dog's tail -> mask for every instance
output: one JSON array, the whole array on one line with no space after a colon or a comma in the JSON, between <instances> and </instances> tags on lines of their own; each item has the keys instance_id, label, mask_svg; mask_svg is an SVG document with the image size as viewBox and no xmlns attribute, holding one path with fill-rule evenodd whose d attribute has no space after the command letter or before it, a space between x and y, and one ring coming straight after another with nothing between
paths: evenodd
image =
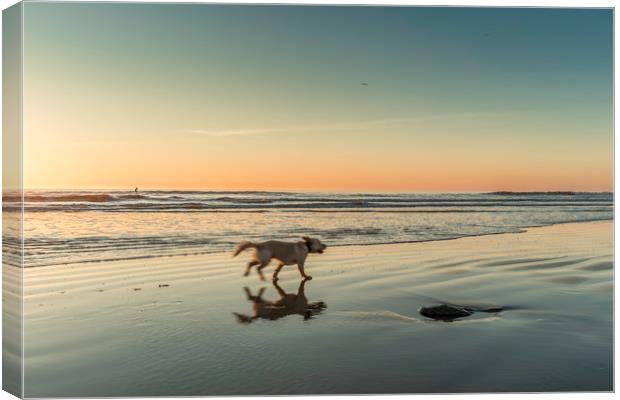
<instances>
[{"instance_id":1,"label":"dog's tail","mask_svg":"<svg viewBox=\"0 0 620 400\"><path fill-rule=\"evenodd\" d=\"M235 252L233 253L232 257L234 257L241 253L243 251L249 248L256 248L258 247L257 244L253 243L249 241L242 241L238 246Z\"/></svg>"}]
</instances>

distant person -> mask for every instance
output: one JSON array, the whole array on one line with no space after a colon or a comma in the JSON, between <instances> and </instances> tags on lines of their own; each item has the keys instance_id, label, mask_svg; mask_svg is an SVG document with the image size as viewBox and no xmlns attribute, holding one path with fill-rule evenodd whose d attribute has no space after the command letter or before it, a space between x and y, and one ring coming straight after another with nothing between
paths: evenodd
<instances>
[{"instance_id":1,"label":"distant person","mask_svg":"<svg viewBox=\"0 0 620 400\"><path fill-rule=\"evenodd\" d=\"M137 186L134 190L135 194L136 193L138 192L138 188Z\"/></svg>"}]
</instances>

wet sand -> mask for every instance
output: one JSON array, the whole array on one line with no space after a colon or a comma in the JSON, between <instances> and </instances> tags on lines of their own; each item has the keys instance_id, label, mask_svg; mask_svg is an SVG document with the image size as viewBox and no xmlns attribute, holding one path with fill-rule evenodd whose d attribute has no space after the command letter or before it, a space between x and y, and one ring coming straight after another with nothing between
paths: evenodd
<instances>
[{"instance_id":1,"label":"wet sand","mask_svg":"<svg viewBox=\"0 0 620 400\"><path fill-rule=\"evenodd\" d=\"M525 233L484 236L445 241L408 244L330 247L324 255L310 255L305 270L314 277L299 293L300 277L296 267L287 267L281 272L279 287L258 280L257 274L242 278L246 257L233 258L226 254L29 268L25 270L25 393L26 397L190 395L503 392L576 391L612 391L613 223L605 222L567 224L530 229ZM501 312L474 312L471 316L451 321L436 321L418 314L421 307L444 302L475 307L505 307Z\"/></svg>"}]
</instances>

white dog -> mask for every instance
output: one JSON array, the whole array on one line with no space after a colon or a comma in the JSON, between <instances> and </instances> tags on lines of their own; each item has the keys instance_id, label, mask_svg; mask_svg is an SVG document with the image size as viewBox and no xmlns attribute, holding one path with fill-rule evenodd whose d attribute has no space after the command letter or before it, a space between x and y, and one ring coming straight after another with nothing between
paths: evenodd
<instances>
[{"instance_id":1,"label":"white dog","mask_svg":"<svg viewBox=\"0 0 620 400\"><path fill-rule=\"evenodd\" d=\"M307 237L302 237L303 241L299 241L294 243L278 241L273 240L260 243L253 243L248 241L244 241L239 244L233 255L235 257L244 250L250 248L254 249L253 260L248 263L245 271L244 276L248 276L252 267L257 265L257 270L262 280L265 280L261 270L268 265L271 260L276 260L278 264L273 274L273 282L278 280L277 276L283 266L297 264L299 270L303 278L308 279L312 279L312 277L305 274L304 267L306 258L309 253L317 253L322 254L327 247L318 239Z\"/></svg>"}]
</instances>

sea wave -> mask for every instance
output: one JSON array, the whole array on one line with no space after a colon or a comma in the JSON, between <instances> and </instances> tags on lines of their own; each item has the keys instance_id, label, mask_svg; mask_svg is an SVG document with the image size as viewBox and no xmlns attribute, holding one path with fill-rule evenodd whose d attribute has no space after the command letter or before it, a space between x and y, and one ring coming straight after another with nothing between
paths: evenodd
<instances>
[{"instance_id":1,"label":"sea wave","mask_svg":"<svg viewBox=\"0 0 620 400\"><path fill-rule=\"evenodd\" d=\"M521 196L534 196L532 195L541 196L555 196L559 195L570 196L577 194L577 192L569 191L554 191L524 192L502 191L495 192L491 192L487 194L494 195L498 195Z\"/></svg>"},{"instance_id":2,"label":"sea wave","mask_svg":"<svg viewBox=\"0 0 620 400\"><path fill-rule=\"evenodd\" d=\"M74 195L68 194L66 195L24 195L23 197L20 195L3 195L3 202L60 202L107 202L117 200L114 196L107 194L86 194Z\"/></svg>"},{"instance_id":3,"label":"sea wave","mask_svg":"<svg viewBox=\"0 0 620 400\"><path fill-rule=\"evenodd\" d=\"M22 202L29 203L109 203L120 202L141 204L145 202L158 203L177 202L209 204L271 204L302 203L311 204L322 203L364 206L372 203L377 204L391 203L398 204L407 204L430 203L436 204L461 202L462 203L520 203L533 201L542 202L613 202L613 193L601 192L504 192L478 193L426 194L396 193L392 194L378 193L310 193L268 192L160 191L128 192L112 191L108 192L38 191L27 191L22 194L18 192L3 192L3 201L10 203Z\"/></svg>"},{"instance_id":4,"label":"sea wave","mask_svg":"<svg viewBox=\"0 0 620 400\"><path fill-rule=\"evenodd\" d=\"M490 211L497 208L512 209L516 208L525 209L533 207L597 207L607 212L613 205L613 193L535 192L503 192L463 194L433 194L319 193L253 192L215 192L147 191L138 193L128 192L56 192L26 191L22 197L19 193L3 193L3 210L8 211L22 210L42 212L49 211L64 211L68 212L91 211L133 212L150 211L159 212L200 211L209 212L237 210L247 212L289 210L350 210L362 211L386 209L425 210L436 210L447 209L464 212L471 208L484 208Z\"/></svg>"},{"instance_id":5,"label":"sea wave","mask_svg":"<svg viewBox=\"0 0 620 400\"><path fill-rule=\"evenodd\" d=\"M216 192L182 191L142 191L137 193L125 191L25 191L23 205L20 193L3 193L3 211L10 213L25 211L24 228L25 238L22 255L21 241L7 236L3 250L5 262L19 263L23 254L26 267L83 262L231 251L240 240L298 240L302 236L314 236L322 239L330 246L383 244L455 239L460 237L522 231L525 227L549 225L559 223L613 219L613 193L576 193L572 195L543 193L511 194L456 193L449 194L371 193Z\"/></svg>"}]
</instances>

